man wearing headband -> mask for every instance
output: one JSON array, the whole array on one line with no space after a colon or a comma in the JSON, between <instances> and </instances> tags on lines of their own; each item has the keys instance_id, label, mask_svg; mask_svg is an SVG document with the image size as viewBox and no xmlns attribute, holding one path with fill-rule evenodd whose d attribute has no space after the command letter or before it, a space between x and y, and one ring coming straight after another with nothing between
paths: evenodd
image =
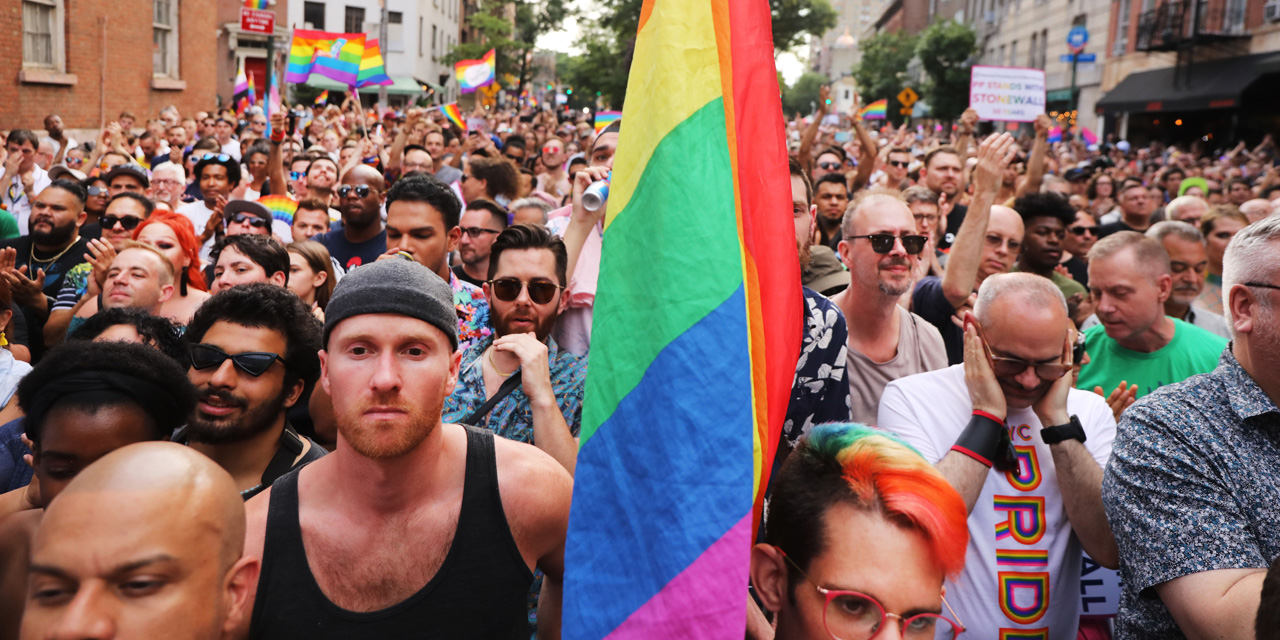
<instances>
[{"instance_id":1,"label":"man wearing headband","mask_svg":"<svg viewBox=\"0 0 1280 640\"><path fill-rule=\"evenodd\" d=\"M326 637L407 638L427 630L442 638L528 638L527 598L535 567L544 573L539 621L541 633L558 638L564 545L573 480L560 464L533 446L494 437L490 431L443 423L440 408L459 377L457 318L449 284L420 264L391 258L356 269L339 282L326 310L321 384L331 397L340 442L334 453L280 478L272 487L247 503L246 556L263 559L263 571L257 584L250 638L294 637L303 629L323 629Z\"/></svg>"}]
</instances>

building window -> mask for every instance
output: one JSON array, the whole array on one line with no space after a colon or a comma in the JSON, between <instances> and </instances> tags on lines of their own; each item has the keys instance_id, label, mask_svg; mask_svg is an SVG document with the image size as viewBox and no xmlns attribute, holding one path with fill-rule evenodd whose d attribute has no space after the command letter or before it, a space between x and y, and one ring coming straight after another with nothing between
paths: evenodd
<instances>
[{"instance_id":1,"label":"building window","mask_svg":"<svg viewBox=\"0 0 1280 640\"><path fill-rule=\"evenodd\" d=\"M1127 52L1129 37L1128 33L1130 22L1131 0L1119 0L1115 34L1112 55L1123 55Z\"/></svg>"},{"instance_id":2,"label":"building window","mask_svg":"<svg viewBox=\"0 0 1280 640\"><path fill-rule=\"evenodd\" d=\"M423 58L423 46L424 24L424 19L421 15L419 18L419 26L417 34L418 50L418 56Z\"/></svg>"},{"instance_id":3,"label":"building window","mask_svg":"<svg viewBox=\"0 0 1280 640\"><path fill-rule=\"evenodd\" d=\"M387 14L387 41L386 48L390 51L404 51L403 38L403 13L390 11Z\"/></svg>"},{"instance_id":4,"label":"building window","mask_svg":"<svg viewBox=\"0 0 1280 640\"><path fill-rule=\"evenodd\" d=\"M438 55L437 42L437 37L438 31L436 25L433 25L432 30L432 43L431 47L432 55L432 59L436 60Z\"/></svg>"},{"instance_id":5,"label":"building window","mask_svg":"<svg viewBox=\"0 0 1280 640\"><path fill-rule=\"evenodd\" d=\"M176 0L154 0L153 33L153 74L157 76L178 77L177 59L178 43L178 26L177 4Z\"/></svg>"},{"instance_id":6,"label":"building window","mask_svg":"<svg viewBox=\"0 0 1280 640\"><path fill-rule=\"evenodd\" d=\"M304 3L304 23L306 28L316 30L325 30L325 4L321 2L314 2L308 1Z\"/></svg>"},{"instance_id":7,"label":"building window","mask_svg":"<svg viewBox=\"0 0 1280 640\"><path fill-rule=\"evenodd\" d=\"M1041 32L1040 42L1039 63L1038 68L1043 69L1046 67L1047 63L1048 30L1046 29Z\"/></svg>"},{"instance_id":8,"label":"building window","mask_svg":"<svg viewBox=\"0 0 1280 640\"><path fill-rule=\"evenodd\" d=\"M1001 45L999 49L999 53L998 66L1008 66L1006 62L1006 45Z\"/></svg>"},{"instance_id":9,"label":"building window","mask_svg":"<svg viewBox=\"0 0 1280 640\"><path fill-rule=\"evenodd\" d=\"M62 69L63 65L62 35L64 26L61 0L23 0L23 62L26 66Z\"/></svg>"},{"instance_id":10,"label":"building window","mask_svg":"<svg viewBox=\"0 0 1280 640\"><path fill-rule=\"evenodd\" d=\"M1018 44L1016 40L1013 40L1010 46L1010 65L1013 66L1018 64L1017 52L1018 50Z\"/></svg>"},{"instance_id":11,"label":"building window","mask_svg":"<svg viewBox=\"0 0 1280 640\"><path fill-rule=\"evenodd\" d=\"M365 9L361 7L345 6L344 33L364 33Z\"/></svg>"}]
</instances>

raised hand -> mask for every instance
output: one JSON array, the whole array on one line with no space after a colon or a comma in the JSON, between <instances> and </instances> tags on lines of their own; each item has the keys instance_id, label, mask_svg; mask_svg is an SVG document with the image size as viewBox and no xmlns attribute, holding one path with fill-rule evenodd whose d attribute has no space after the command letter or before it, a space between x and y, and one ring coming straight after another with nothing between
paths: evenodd
<instances>
[{"instance_id":1,"label":"raised hand","mask_svg":"<svg viewBox=\"0 0 1280 640\"><path fill-rule=\"evenodd\" d=\"M979 146L977 158L977 164L974 175L975 191L975 198L978 193L987 193L994 195L1000 186L1003 173L1015 156L1019 149L1011 133L1006 132L998 135L990 136L984 140Z\"/></svg>"}]
</instances>

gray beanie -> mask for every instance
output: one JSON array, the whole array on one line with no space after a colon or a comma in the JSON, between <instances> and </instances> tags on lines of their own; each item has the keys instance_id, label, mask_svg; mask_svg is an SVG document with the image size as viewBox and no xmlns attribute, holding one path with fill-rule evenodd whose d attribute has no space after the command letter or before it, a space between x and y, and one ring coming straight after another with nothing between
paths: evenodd
<instances>
[{"instance_id":1,"label":"gray beanie","mask_svg":"<svg viewBox=\"0 0 1280 640\"><path fill-rule=\"evenodd\" d=\"M458 346L458 318L450 285L429 269L415 262L401 259L378 260L354 269L339 281L326 308L323 338L325 346L334 327L340 322L353 316L369 314L398 314L421 320L434 326L446 334L455 350Z\"/></svg>"}]
</instances>

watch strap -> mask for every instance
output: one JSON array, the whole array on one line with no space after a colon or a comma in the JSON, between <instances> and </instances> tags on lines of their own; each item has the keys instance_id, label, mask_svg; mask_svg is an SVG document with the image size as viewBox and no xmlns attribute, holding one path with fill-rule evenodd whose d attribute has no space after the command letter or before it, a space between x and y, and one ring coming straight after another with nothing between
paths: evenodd
<instances>
[{"instance_id":1,"label":"watch strap","mask_svg":"<svg viewBox=\"0 0 1280 640\"><path fill-rule=\"evenodd\" d=\"M1042 428L1040 432L1042 440L1047 444L1051 445L1060 443L1066 440L1076 440L1083 443L1087 438L1086 434L1077 416L1072 414L1070 421L1066 424Z\"/></svg>"}]
</instances>

